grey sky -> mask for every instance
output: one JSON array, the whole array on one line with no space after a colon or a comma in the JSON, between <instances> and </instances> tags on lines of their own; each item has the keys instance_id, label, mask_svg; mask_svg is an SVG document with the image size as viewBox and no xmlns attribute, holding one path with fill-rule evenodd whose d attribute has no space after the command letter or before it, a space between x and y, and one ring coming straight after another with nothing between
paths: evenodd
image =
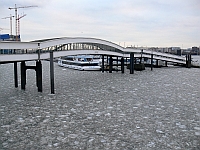
<instances>
[{"instance_id":1,"label":"grey sky","mask_svg":"<svg viewBox=\"0 0 200 150\"><path fill-rule=\"evenodd\" d=\"M185 48L195 46L200 46L200 0L122 0L46 0L42 0L38 1L32 0L0 0L0 17L2 18L14 14L14 10L9 10L8 7L14 7L14 5L21 6L36 5L39 7L22 9L17 9L20 15L24 13L28 15L20 20L20 29L22 40L27 41L38 39L58 37L91 37L100 38L114 42L121 45L131 46L156 46L160 47L173 46L179 46ZM0 27L10 29L8 19L0 19ZM9 33L9 30L2 30L1 33ZM12 31L15 33L14 26Z\"/></svg>"}]
</instances>

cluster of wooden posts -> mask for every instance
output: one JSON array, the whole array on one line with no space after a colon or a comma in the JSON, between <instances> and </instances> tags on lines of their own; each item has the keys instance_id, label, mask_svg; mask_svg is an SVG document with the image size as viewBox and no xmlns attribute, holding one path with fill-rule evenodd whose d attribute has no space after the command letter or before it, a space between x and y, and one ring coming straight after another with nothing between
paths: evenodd
<instances>
[{"instance_id":1,"label":"cluster of wooden posts","mask_svg":"<svg viewBox=\"0 0 200 150\"><path fill-rule=\"evenodd\" d=\"M38 88L38 92L42 92L42 65L40 60L37 60L36 62L36 66L26 66L25 61L22 61L21 64L21 89L25 90L26 80L26 70L29 69L34 69L36 72L36 84ZM54 72L53 55L53 51L50 51L50 70L51 94L54 94ZM134 53L130 53L130 64L129 68L130 70L130 74L133 74L135 69L136 64L134 63L135 61ZM14 62L14 71L15 87L18 87L17 68L17 62ZM186 55L186 67L189 68L191 67L191 54L187 54L189 55ZM113 69L113 57L111 56L109 56L109 73L112 73ZM124 57L121 57L121 61L120 59L121 65L121 73L124 73L124 66L125 66L124 62ZM102 72L106 71L105 70L104 67L105 69L104 59L104 55L102 55ZM153 69L153 54L151 54L151 63L150 65L152 71ZM144 70L142 65L145 65L143 64L138 64L142 66L138 66L143 68L141 69ZM118 57L117 60L118 62Z\"/></svg>"},{"instance_id":2,"label":"cluster of wooden posts","mask_svg":"<svg viewBox=\"0 0 200 150\"><path fill-rule=\"evenodd\" d=\"M129 63L127 68L130 69L130 74L134 74L134 70L143 70L145 69L144 64L140 63L141 64L135 64L135 60L134 53L130 53L130 65ZM113 69L113 56L109 56L109 73L112 73ZM124 65L125 60L124 62L124 57L121 57L120 61L121 69L121 73L124 73L124 69L125 63ZM104 57L104 55L102 55L102 56L102 72L106 71L105 70ZM153 69L153 54L151 54L151 63L150 65L152 71ZM117 58L117 63L118 61L118 56ZM107 59L108 61L108 58Z\"/></svg>"},{"instance_id":3,"label":"cluster of wooden posts","mask_svg":"<svg viewBox=\"0 0 200 150\"><path fill-rule=\"evenodd\" d=\"M191 66L191 59L192 61L191 54L187 54L186 57L186 68L191 68L192 64Z\"/></svg>"}]
</instances>

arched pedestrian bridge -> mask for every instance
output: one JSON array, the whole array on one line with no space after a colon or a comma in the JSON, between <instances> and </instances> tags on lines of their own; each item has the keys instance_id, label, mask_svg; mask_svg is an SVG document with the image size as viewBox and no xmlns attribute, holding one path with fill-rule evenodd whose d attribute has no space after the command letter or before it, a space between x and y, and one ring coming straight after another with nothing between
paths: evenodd
<instances>
[{"instance_id":1,"label":"arched pedestrian bridge","mask_svg":"<svg viewBox=\"0 0 200 150\"><path fill-rule=\"evenodd\" d=\"M182 64L186 64L186 58L181 56L174 55L165 53L155 52L150 51L146 50L142 50L131 48L125 48L112 42L100 39L92 38L86 38L79 37L75 38L60 38L46 39L29 42L23 42L5 41L1 41L0 44L0 63L19 61L25 61L42 59L46 59L50 58L49 51L53 51L54 54L53 57L57 57L71 55L85 54L104 55L115 56L126 57L130 57L130 53L134 53L136 58L137 57L142 57L151 58L151 54L153 54L154 59L159 60Z\"/></svg>"},{"instance_id":2,"label":"arched pedestrian bridge","mask_svg":"<svg viewBox=\"0 0 200 150\"><path fill-rule=\"evenodd\" d=\"M5 63L14 63L14 73L15 87L18 87L17 70L17 62L21 62L21 88L25 90L26 80L26 69L34 69L36 72L36 80L38 91L42 92L42 67L41 60L50 59L50 67L51 89L51 93L54 93L54 75L53 62L53 58L70 55L87 54L98 55L102 55L102 60L104 60L104 56L110 56L109 66L110 66L109 72L112 71L112 56L121 57L121 70L123 74L124 70L124 58L130 58L130 72L132 75L134 68L134 62L135 58L147 58L151 59L151 69L152 65L153 59L158 60L162 60L162 61L185 65L191 64L191 56L185 57L163 53L149 51L147 50L140 50L132 48L125 48L112 42L100 39L92 38L86 38L79 37L75 38L58 38L38 40L29 42L4 41L0 41L0 64ZM26 66L25 61L33 61L36 60L36 66ZM104 69L104 63L102 63L102 73Z\"/></svg>"}]
</instances>

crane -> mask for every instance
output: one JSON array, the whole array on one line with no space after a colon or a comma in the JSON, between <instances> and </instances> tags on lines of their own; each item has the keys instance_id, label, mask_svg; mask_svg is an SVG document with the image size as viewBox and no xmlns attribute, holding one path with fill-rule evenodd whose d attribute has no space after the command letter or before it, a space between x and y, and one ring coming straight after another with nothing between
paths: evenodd
<instances>
[{"instance_id":1,"label":"crane","mask_svg":"<svg viewBox=\"0 0 200 150\"><path fill-rule=\"evenodd\" d=\"M18 20L18 30L17 35L21 36L20 35L20 21L19 20L27 15L25 14L21 16L18 15L17 22ZM18 40L18 37L15 38Z\"/></svg>"},{"instance_id":2,"label":"crane","mask_svg":"<svg viewBox=\"0 0 200 150\"><path fill-rule=\"evenodd\" d=\"M0 31L3 30L8 30L10 29L2 28L0 26Z\"/></svg>"},{"instance_id":3,"label":"crane","mask_svg":"<svg viewBox=\"0 0 200 150\"><path fill-rule=\"evenodd\" d=\"M1 18L4 19L10 18L10 35L12 35L12 17L15 17L10 14L10 16L8 17Z\"/></svg>"},{"instance_id":4,"label":"crane","mask_svg":"<svg viewBox=\"0 0 200 150\"><path fill-rule=\"evenodd\" d=\"M14 9L15 11L15 16L16 24L15 22L16 30L16 41L17 39L17 35L18 29L17 25L18 21L17 16L17 9L22 8L36 7L38 6L23 6L17 7L16 3L15 6L16 7L10 7L7 9L11 9L9 10Z\"/></svg>"}]
</instances>

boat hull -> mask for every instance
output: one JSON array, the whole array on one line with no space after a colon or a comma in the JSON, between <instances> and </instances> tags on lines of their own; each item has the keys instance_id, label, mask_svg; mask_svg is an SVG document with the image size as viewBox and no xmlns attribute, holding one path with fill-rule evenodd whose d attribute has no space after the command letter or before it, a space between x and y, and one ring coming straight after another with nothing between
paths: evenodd
<instances>
[{"instance_id":1,"label":"boat hull","mask_svg":"<svg viewBox=\"0 0 200 150\"><path fill-rule=\"evenodd\" d=\"M96 71L101 70L101 66L100 68L99 63L98 61L83 61L71 60L61 59L62 58L58 59L58 64L59 66L68 68L77 70L86 71Z\"/></svg>"}]
</instances>

